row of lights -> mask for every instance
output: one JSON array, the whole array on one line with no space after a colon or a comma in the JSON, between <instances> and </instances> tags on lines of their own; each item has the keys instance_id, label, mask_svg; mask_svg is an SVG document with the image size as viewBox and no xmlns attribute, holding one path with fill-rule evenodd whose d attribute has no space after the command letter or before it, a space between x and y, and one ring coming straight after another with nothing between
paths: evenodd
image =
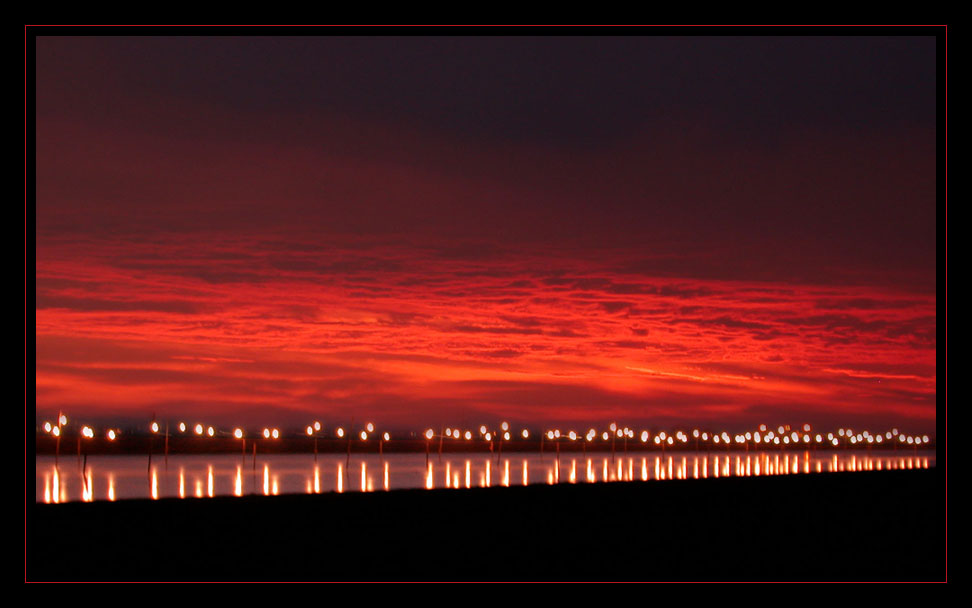
<instances>
[{"instance_id":1,"label":"row of lights","mask_svg":"<svg viewBox=\"0 0 972 608\"><path fill-rule=\"evenodd\" d=\"M775 432L764 425L759 426L759 431L731 436L725 431L719 434L692 430L693 439L720 445L763 443L777 445L824 443L824 437L818 433L811 437L811 425L803 424L802 433L780 425ZM866 430L856 433L850 428L840 428L836 433L826 434L826 442L836 447L843 439L853 445L858 444L879 445L896 440L900 443L917 446L930 443L929 435L915 436L902 434L895 428L883 434L873 434ZM479 429L479 436L488 441L501 438L505 441L511 441L513 435L507 422L501 422L501 433L491 431L483 424ZM604 442L614 437L621 439L635 439L636 432L628 427L619 428L616 423L611 423L608 431L604 431L599 435ZM679 429L673 437L662 430L652 440L657 445L673 445L677 443L688 444L689 436ZM42 427L46 433L58 438L62 433L61 428L67 424L67 416L60 414L56 425L46 421ZM558 428L543 433L550 442L566 437L572 442L581 437L573 429L563 435ZM444 438L472 440L473 432L449 427L444 430ZM215 427L196 423L192 430L197 435L216 436ZM281 436L278 428L263 428L262 434L265 439L277 439ZM322 426L318 420L305 428L306 434L312 437L321 432ZM374 424L369 422L359 434L360 440L367 440L374 431ZM105 435L109 441L114 441L121 433L119 429L108 428ZM591 427L583 437L588 443L598 438L598 432ZM81 430L81 436L93 439L95 430L85 424ZM162 431L158 421L151 421L150 430L154 435ZM651 434L646 430L640 432L641 443L648 443ZM241 428L235 428L232 435L241 440L245 434ZM430 427L423 434L429 441L437 435ZM178 427L179 433L185 433L189 430L186 422L179 422ZM346 433L342 427L338 427L335 431L338 438L343 438ZM531 433L524 428L520 434L523 439L528 439ZM381 434L382 441L389 441L391 437L387 431Z\"/></svg>"}]
</instances>

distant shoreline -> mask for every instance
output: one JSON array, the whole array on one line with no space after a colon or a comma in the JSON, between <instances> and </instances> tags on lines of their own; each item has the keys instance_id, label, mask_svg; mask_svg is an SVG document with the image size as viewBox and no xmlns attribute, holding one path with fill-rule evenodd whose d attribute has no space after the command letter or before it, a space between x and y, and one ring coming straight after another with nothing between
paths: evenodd
<instances>
[{"instance_id":1,"label":"distant shoreline","mask_svg":"<svg viewBox=\"0 0 972 608\"><path fill-rule=\"evenodd\" d=\"M694 441L662 447L653 443L630 440L626 444L619 440L614 445L615 453L693 453L697 452L720 453L774 452L783 453L864 451L895 451L903 454L927 453L936 449L935 441L920 446L900 445L895 443L830 446L826 444L759 445L715 444L702 444L697 447ZM541 452L555 454L558 449L558 442L533 438L499 442L476 438L472 440L445 439L441 444L441 453L458 453ZM82 451L90 455L134 455L163 454L166 448L164 437L144 435L111 442L99 437L82 441ZM168 448L169 454L241 454L243 446L242 440L230 437L200 437L182 434L169 436ZM436 438L428 442L424 439L393 439L380 443L378 438L372 437L365 441L358 439L349 440L351 454L406 453L440 453L440 440ZM246 452L251 455L255 441L258 454L315 453L314 439L306 437L283 437L277 440L246 438ZM560 453L580 454L584 452L612 452L611 440L571 441L564 438L558 441ZM344 454L350 450L348 438L323 437L318 439L316 448L319 453ZM40 432L35 436L34 455L54 455L57 445L51 436ZM77 436L65 436L60 443L60 453L64 455L78 454Z\"/></svg>"}]
</instances>

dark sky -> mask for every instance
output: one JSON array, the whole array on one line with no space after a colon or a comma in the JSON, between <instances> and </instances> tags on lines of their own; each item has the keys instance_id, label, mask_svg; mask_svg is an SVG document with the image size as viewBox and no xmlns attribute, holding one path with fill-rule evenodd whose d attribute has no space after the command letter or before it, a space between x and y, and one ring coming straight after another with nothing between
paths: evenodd
<instances>
[{"instance_id":1,"label":"dark sky","mask_svg":"<svg viewBox=\"0 0 972 608\"><path fill-rule=\"evenodd\" d=\"M935 425L936 47L932 37L43 37L36 39L37 415L65 407L93 415L195 415L229 423L324 416L369 416L402 426L511 418L530 423L601 422L615 418L641 422L908 424L930 430Z\"/></svg>"}]
</instances>

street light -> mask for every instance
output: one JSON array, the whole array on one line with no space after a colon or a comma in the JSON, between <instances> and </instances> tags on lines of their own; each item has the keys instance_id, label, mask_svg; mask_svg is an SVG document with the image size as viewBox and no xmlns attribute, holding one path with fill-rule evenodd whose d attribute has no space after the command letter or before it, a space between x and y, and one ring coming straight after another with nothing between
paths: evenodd
<instances>
[{"instance_id":1,"label":"street light","mask_svg":"<svg viewBox=\"0 0 972 608\"><path fill-rule=\"evenodd\" d=\"M317 432L319 432L321 428L320 422L315 421L312 425L308 425L306 428L306 434L314 438L314 460L316 464L318 457L318 439Z\"/></svg>"},{"instance_id":2,"label":"street light","mask_svg":"<svg viewBox=\"0 0 972 608\"><path fill-rule=\"evenodd\" d=\"M242 465L245 466L246 445L245 438L245 434L241 428L236 428L233 432L233 437L242 441Z\"/></svg>"}]
</instances>

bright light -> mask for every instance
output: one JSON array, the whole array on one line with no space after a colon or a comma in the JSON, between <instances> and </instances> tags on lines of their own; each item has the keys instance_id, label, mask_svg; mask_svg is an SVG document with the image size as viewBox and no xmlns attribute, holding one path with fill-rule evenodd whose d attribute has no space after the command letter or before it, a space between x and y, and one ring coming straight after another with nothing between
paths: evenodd
<instances>
[{"instance_id":1,"label":"bright light","mask_svg":"<svg viewBox=\"0 0 972 608\"><path fill-rule=\"evenodd\" d=\"M265 428L262 433L265 439L269 439L270 435L270 430L267 428Z\"/></svg>"},{"instance_id":2,"label":"bright light","mask_svg":"<svg viewBox=\"0 0 972 608\"><path fill-rule=\"evenodd\" d=\"M431 440L434 435L433 429L429 428L425 433L425 435L426 439Z\"/></svg>"},{"instance_id":3,"label":"bright light","mask_svg":"<svg viewBox=\"0 0 972 608\"><path fill-rule=\"evenodd\" d=\"M528 439L529 437L529 432L527 429L523 429L522 434L523 439Z\"/></svg>"},{"instance_id":4,"label":"bright light","mask_svg":"<svg viewBox=\"0 0 972 608\"><path fill-rule=\"evenodd\" d=\"M553 431L549 431L548 430L547 435L548 440L552 440L554 439L554 435Z\"/></svg>"},{"instance_id":5,"label":"bright light","mask_svg":"<svg viewBox=\"0 0 972 608\"><path fill-rule=\"evenodd\" d=\"M454 429L453 433L453 437L456 439L460 439L461 434L459 429Z\"/></svg>"},{"instance_id":6,"label":"bright light","mask_svg":"<svg viewBox=\"0 0 972 608\"><path fill-rule=\"evenodd\" d=\"M198 435L202 435L204 430L202 425L200 424L196 424L194 428L194 432Z\"/></svg>"},{"instance_id":7,"label":"bright light","mask_svg":"<svg viewBox=\"0 0 972 608\"><path fill-rule=\"evenodd\" d=\"M313 424L314 431L319 432L321 429L321 424L319 421L315 421Z\"/></svg>"},{"instance_id":8,"label":"bright light","mask_svg":"<svg viewBox=\"0 0 972 608\"><path fill-rule=\"evenodd\" d=\"M576 431L571 430L568 434L569 439L572 441L576 440L577 436L575 432Z\"/></svg>"},{"instance_id":9,"label":"bright light","mask_svg":"<svg viewBox=\"0 0 972 608\"><path fill-rule=\"evenodd\" d=\"M180 422L178 427L180 432L185 432L187 427L186 428L186 424L184 422Z\"/></svg>"},{"instance_id":10,"label":"bright light","mask_svg":"<svg viewBox=\"0 0 972 608\"><path fill-rule=\"evenodd\" d=\"M366 429L368 433L372 433L374 431L374 427L373 423L369 422L366 426Z\"/></svg>"},{"instance_id":11,"label":"bright light","mask_svg":"<svg viewBox=\"0 0 972 608\"><path fill-rule=\"evenodd\" d=\"M467 440L471 440L472 438L472 434L471 432L467 430L464 435L465 439Z\"/></svg>"},{"instance_id":12,"label":"bright light","mask_svg":"<svg viewBox=\"0 0 972 608\"><path fill-rule=\"evenodd\" d=\"M309 436L313 435L313 427L311 426L307 426L306 429L306 434Z\"/></svg>"},{"instance_id":13,"label":"bright light","mask_svg":"<svg viewBox=\"0 0 972 608\"><path fill-rule=\"evenodd\" d=\"M700 435L700 433L698 429L694 429L692 434L694 438L698 439Z\"/></svg>"},{"instance_id":14,"label":"bright light","mask_svg":"<svg viewBox=\"0 0 972 608\"><path fill-rule=\"evenodd\" d=\"M240 439L244 438L243 437L243 433L242 429L238 428L236 428L233 433L235 438Z\"/></svg>"},{"instance_id":15,"label":"bright light","mask_svg":"<svg viewBox=\"0 0 972 608\"><path fill-rule=\"evenodd\" d=\"M66 415L61 414L59 417L59 425L63 426L67 424L68 420L66 416Z\"/></svg>"},{"instance_id":16,"label":"bright light","mask_svg":"<svg viewBox=\"0 0 972 608\"><path fill-rule=\"evenodd\" d=\"M152 433L158 433L159 431L159 425L157 422L153 421L151 424L150 428Z\"/></svg>"},{"instance_id":17,"label":"bright light","mask_svg":"<svg viewBox=\"0 0 972 608\"><path fill-rule=\"evenodd\" d=\"M492 440L492 436L491 433L487 432L484 437L486 441L490 441Z\"/></svg>"},{"instance_id":18,"label":"bright light","mask_svg":"<svg viewBox=\"0 0 972 608\"><path fill-rule=\"evenodd\" d=\"M214 434L215 432L213 427L211 426L210 425L207 429L207 435L211 437L215 435Z\"/></svg>"},{"instance_id":19,"label":"bright light","mask_svg":"<svg viewBox=\"0 0 972 608\"><path fill-rule=\"evenodd\" d=\"M279 437L279 430L275 428L271 431L271 435L274 440L278 439Z\"/></svg>"},{"instance_id":20,"label":"bright light","mask_svg":"<svg viewBox=\"0 0 972 608\"><path fill-rule=\"evenodd\" d=\"M641 436L641 440L643 443L647 442L649 435L648 431L642 431ZM697 435L697 430L696 433Z\"/></svg>"},{"instance_id":21,"label":"bright light","mask_svg":"<svg viewBox=\"0 0 972 608\"><path fill-rule=\"evenodd\" d=\"M510 433L507 430L505 433L504 431L503 437L504 441L509 441L511 437Z\"/></svg>"},{"instance_id":22,"label":"bright light","mask_svg":"<svg viewBox=\"0 0 972 608\"><path fill-rule=\"evenodd\" d=\"M343 438L344 434L344 432L343 428L339 427L338 429L337 427L336 433L339 438Z\"/></svg>"},{"instance_id":23,"label":"bright light","mask_svg":"<svg viewBox=\"0 0 972 608\"><path fill-rule=\"evenodd\" d=\"M804 424L803 429L805 432L809 432L811 429L811 428L810 424Z\"/></svg>"},{"instance_id":24,"label":"bright light","mask_svg":"<svg viewBox=\"0 0 972 608\"><path fill-rule=\"evenodd\" d=\"M606 441L607 440L609 436L607 432L603 432L602 435L602 440Z\"/></svg>"},{"instance_id":25,"label":"bright light","mask_svg":"<svg viewBox=\"0 0 972 608\"><path fill-rule=\"evenodd\" d=\"M616 431L617 430L617 426L616 423L612 422L609 426L609 428L612 433Z\"/></svg>"},{"instance_id":26,"label":"bright light","mask_svg":"<svg viewBox=\"0 0 972 608\"><path fill-rule=\"evenodd\" d=\"M43 427L46 434L51 432L52 426L50 422L45 422Z\"/></svg>"},{"instance_id":27,"label":"bright light","mask_svg":"<svg viewBox=\"0 0 972 608\"><path fill-rule=\"evenodd\" d=\"M113 429L109 429L107 433L107 437L109 441L114 441L116 437L116 433Z\"/></svg>"},{"instance_id":28,"label":"bright light","mask_svg":"<svg viewBox=\"0 0 972 608\"><path fill-rule=\"evenodd\" d=\"M509 429L509 424L505 421L501 423L501 429L504 431L508 431Z\"/></svg>"},{"instance_id":29,"label":"bright light","mask_svg":"<svg viewBox=\"0 0 972 608\"><path fill-rule=\"evenodd\" d=\"M361 431L359 435L360 439L364 441L365 440L367 440L368 436L367 431Z\"/></svg>"},{"instance_id":30,"label":"bright light","mask_svg":"<svg viewBox=\"0 0 972 608\"><path fill-rule=\"evenodd\" d=\"M445 436L451 437L452 435L452 431L451 427L447 427L445 430Z\"/></svg>"},{"instance_id":31,"label":"bright light","mask_svg":"<svg viewBox=\"0 0 972 608\"><path fill-rule=\"evenodd\" d=\"M481 425L479 429L480 434L485 434L487 430L487 428L485 425Z\"/></svg>"},{"instance_id":32,"label":"bright light","mask_svg":"<svg viewBox=\"0 0 972 608\"><path fill-rule=\"evenodd\" d=\"M389 441L390 439L390 435L388 432L384 432L382 436L384 441Z\"/></svg>"},{"instance_id":33,"label":"bright light","mask_svg":"<svg viewBox=\"0 0 972 608\"><path fill-rule=\"evenodd\" d=\"M82 435L87 438L92 438L94 434L93 429L92 428L87 426L83 426L82 431Z\"/></svg>"}]
</instances>

